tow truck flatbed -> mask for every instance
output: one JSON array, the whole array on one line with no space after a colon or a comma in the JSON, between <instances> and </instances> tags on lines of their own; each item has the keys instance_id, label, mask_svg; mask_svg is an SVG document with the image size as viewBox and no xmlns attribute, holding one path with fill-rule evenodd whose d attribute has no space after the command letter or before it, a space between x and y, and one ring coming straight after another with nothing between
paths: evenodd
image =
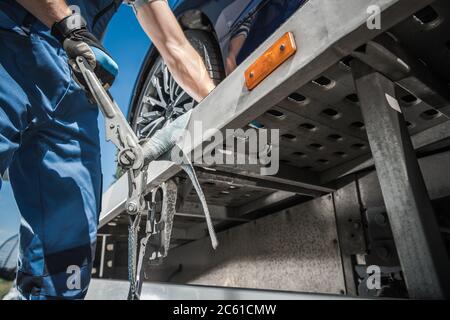
<instances>
[{"instance_id":1,"label":"tow truck flatbed","mask_svg":"<svg viewBox=\"0 0 450 320\"><path fill-rule=\"evenodd\" d=\"M216 90L194 109L187 129L194 141L190 152L203 147L208 139L193 134L195 121L202 121L203 133L211 129L225 130L242 128L256 119L266 129L281 129L280 154L281 159L280 170L275 176L261 176L258 170L236 166L199 167L198 171L216 226L231 225L250 221L266 208L279 204L311 199L335 192L340 188L341 178L384 162L400 171L417 172L409 145L403 148L401 143L409 139L400 128L397 132L396 120L390 123L393 136L378 136L368 129L381 124L366 106L371 98L383 105L379 92L395 90L393 108L398 104L402 108L414 149L421 150L435 146L450 137L450 97L448 87L448 62L435 52L444 52L448 43L439 31L434 32L414 14L432 3L445 18L442 23L448 27L450 12L443 1L421 0L347 0L343 1L311 0L300 9L231 74L218 86ZM285 62L254 89L250 91L245 86L245 70L286 32L291 32L297 44L297 53ZM128 179L123 175L104 195L100 223L100 234L126 233L125 205L128 193ZM180 225L174 224L173 246L180 245L207 236L195 198L192 194L181 211L177 213ZM181 172L179 166L167 161L154 161L148 168L147 188L148 192ZM408 287L413 292L419 288L422 281L435 281L436 292L426 294L440 296L445 289L439 285L442 268L430 262L439 253L425 250L423 264L438 276L433 280L410 280ZM414 234L406 234L391 221L395 239L403 238L425 244L434 227L421 229ZM399 144L391 147L405 156L398 160L390 158L387 150L379 151L374 147L381 140L398 138ZM424 190L420 180L402 195L400 190L396 199L385 199L389 211L397 201L411 202L411 194ZM368 23L377 7L380 13L380 28L370 29ZM418 222L427 210L411 206L412 220ZM376 83L372 93L361 79L371 75ZM399 249L400 257L409 256L413 248L407 246ZM425 66L416 56L421 56L435 61L435 65ZM412 268L410 258L402 258L403 267L406 271ZM230 185L236 185L240 192L229 192ZM379 177L382 182L389 182L388 177ZM215 147L214 142L208 141L208 147ZM393 184L401 187L404 180ZM439 64L446 67L439 71ZM431 30L426 35L422 30ZM364 65L355 62L362 61Z\"/></svg>"}]
</instances>

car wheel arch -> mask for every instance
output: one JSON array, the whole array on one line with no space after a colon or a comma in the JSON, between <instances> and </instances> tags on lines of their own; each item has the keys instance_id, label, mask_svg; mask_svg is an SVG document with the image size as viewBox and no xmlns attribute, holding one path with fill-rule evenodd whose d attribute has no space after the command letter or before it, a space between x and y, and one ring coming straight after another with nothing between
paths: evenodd
<instances>
[{"instance_id":1,"label":"car wheel arch","mask_svg":"<svg viewBox=\"0 0 450 320\"><path fill-rule=\"evenodd\" d=\"M196 9L191 9L177 15L177 19L184 30L200 30L207 31L214 39L222 52L216 31L215 30L213 24L209 18L203 11ZM148 73L159 54L155 46L151 45L143 61L143 63L136 80L129 106L129 111L127 117L128 121L131 122L133 118L137 108L136 108L142 91L145 84L146 74Z\"/></svg>"}]
</instances>

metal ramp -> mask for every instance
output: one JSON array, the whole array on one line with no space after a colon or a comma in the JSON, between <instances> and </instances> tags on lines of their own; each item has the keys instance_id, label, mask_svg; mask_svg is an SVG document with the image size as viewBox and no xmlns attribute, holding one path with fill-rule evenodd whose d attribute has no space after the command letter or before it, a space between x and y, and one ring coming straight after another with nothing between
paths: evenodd
<instances>
[{"instance_id":1,"label":"metal ramp","mask_svg":"<svg viewBox=\"0 0 450 320\"><path fill-rule=\"evenodd\" d=\"M161 283L144 283L142 291L142 300L263 300L267 301L286 300L349 300L345 296L299 293L260 290L255 290L231 288L225 288L202 286L165 284ZM104 280L92 280L86 299L87 300L123 300L127 298L129 286L128 282L124 281Z\"/></svg>"},{"instance_id":2,"label":"metal ramp","mask_svg":"<svg viewBox=\"0 0 450 320\"><path fill-rule=\"evenodd\" d=\"M400 143L409 140L409 136L393 130L394 137L377 137L372 133L368 135L367 128L378 125L368 123L368 110L362 112L361 103L369 98L371 94L355 88L355 74L362 68L357 61L363 61L370 71L394 83L395 97L404 116L390 123L393 128L405 126L410 134L415 150L422 152L430 152L448 146L450 106L450 39L448 33L450 29L450 4L444 0L349 0L343 1L311 0L297 12L259 48L206 99L195 109L188 130L194 133L193 121L202 120L204 133L210 128L228 129L243 128L256 119L266 129L280 129L280 172L274 176L260 176L258 167L242 167L220 166L198 168L199 179L204 189L216 227L220 230L254 219L269 212L271 208L304 201L334 191L341 177L386 161L398 161L399 165L417 162L407 147L400 152L409 155L399 159L389 159L382 151L372 160L371 145L378 139L399 138ZM244 83L244 70L273 43L287 31L294 33L299 51L251 92L247 90ZM124 207L128 190L127 177L123 176L104 194L100 225L100 234L126 234L127 224ZM187 190L184 204L175 217L172 246L175 246L207 236L207 230L195 194ZM148 175L148 191L172 177L178 175L179 185L184 186L185 177L179 174L179 168L169 162L160 161L150 164ZM369 6L378 6L381 10L381 30L368 30L367 23ZM433 273L441 274L434 258L437 252L426 252ZM418 283L409 283L410 291L419 290L421 280L439 283L439 279L423 279L419 276ZM426 241L434 226L419 232L425 234L423 238L407 239L421 242ZM192 151L205 145L201 137L192 135L195 141ZM420 194L423 190L418 181L418 190L412 190L411 194ZM419 212L414 221L422 219L429 220L433 217L423 217ZM442 292L438 289L430 295L440 296ZM411 266L404 257L403 268ZM398 228L399 238L404 231ZM420 174L414 169L408 173Z\"/></svg>"}]
</instances>

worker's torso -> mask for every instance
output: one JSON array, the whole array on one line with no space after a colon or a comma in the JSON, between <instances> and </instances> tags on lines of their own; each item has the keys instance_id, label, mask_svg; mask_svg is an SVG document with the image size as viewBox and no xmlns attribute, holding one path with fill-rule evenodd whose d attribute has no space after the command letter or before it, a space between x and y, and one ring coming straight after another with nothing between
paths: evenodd
<instances>
[{"instance_id":1,"label":"worker's torso","mask_svg":"<svg viewBox=\"0 0 450 320\"><path fill-rule=\"evenodd\" d=\"M89 29L100 39L106 29L108 23L123 0L68 0L67 3L72 6L75 11L79 11L87 21ZM30 20L28 12L14 0L2 0L0 3L0 28L5 29L11 29L21 27Z\"/></svg>"}]
</instances>

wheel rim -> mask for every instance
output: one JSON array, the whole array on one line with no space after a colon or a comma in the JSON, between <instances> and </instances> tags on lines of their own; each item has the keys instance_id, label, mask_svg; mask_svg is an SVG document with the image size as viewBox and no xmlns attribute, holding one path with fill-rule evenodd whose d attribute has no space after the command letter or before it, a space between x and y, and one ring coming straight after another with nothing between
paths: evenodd
<instances>
[{"instance_id":1,"label":"wheel rim","mask_svg":"<svg viewBox=\"0 0 450 320\"><path fill-rule=\"evenodd\" d=\"M162 58L158 57L152 69L146 82L141 100L139 103L134 129L140 139L150 138L154 133L194 107L196 104L194 99L192 98L178 85L168 69Z\"/></svg>"}]
</instances>

